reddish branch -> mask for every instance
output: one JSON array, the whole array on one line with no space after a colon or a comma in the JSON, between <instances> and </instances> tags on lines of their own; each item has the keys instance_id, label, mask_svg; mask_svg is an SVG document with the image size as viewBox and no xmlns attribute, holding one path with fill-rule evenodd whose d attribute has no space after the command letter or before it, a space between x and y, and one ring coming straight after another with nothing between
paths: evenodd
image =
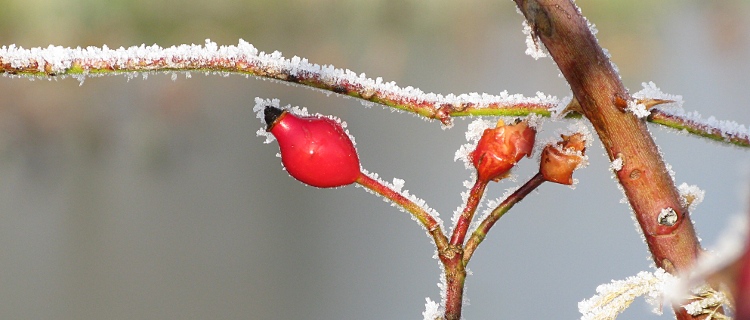
<instances>
[{"instance_id":1,"label":"reddish branch","mask_svg":"<svg viewBox=\"0 0 750 320\"><path fill-rule=\"evenodd\" d=\"M680 196L652 138L648 132L644 121L624 110L624 106L617 102L631 99L609 59L603 51L577 7L569 0L514 0L532 27L535 36L544 44L569 84L574 95L580 104L584 116L591 122L604 146L610 159L621 158L624 164L616 175L636 216L656 265L673 274L689 271L701 249L687 210L681 205ZM675 307L677 319L694 319L684 309Z\"/></svg>"},{"instance_id":2,"label":"reddish branch","mask_svg":"<svg viewBox=\"0 0 750 320\"><path fill-rule=\"evenodd\" d=\"M456 222L450 242L451 245L463 245L466 234L473 218L475 212L483 195L488 182L477 179L469 194L466 205L462 213Z\"/></svg>"}]
</instances>

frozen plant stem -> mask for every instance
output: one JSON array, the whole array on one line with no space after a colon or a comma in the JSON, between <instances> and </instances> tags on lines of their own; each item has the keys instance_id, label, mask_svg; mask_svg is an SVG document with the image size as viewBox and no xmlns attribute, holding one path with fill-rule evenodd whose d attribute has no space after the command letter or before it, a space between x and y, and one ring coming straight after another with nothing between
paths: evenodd
<instances>
[{"instance_id":1,"label":"frozen plant stem","mask_svg":"<svg viewBox=\"0 0 750 320\"><path fill-rule=\"evenodd\" d=\"M361 74L327 65L321 66L299 57L286 58L277 51L270 53L261 52L249 43L241 39L237 45L219 46L207 39L204 45L182 45L163 48L156 45L113 49L107 47L67 48L51 45L46 48L25 49L14 45L0 47L0 75L14 78L21 77L33 79L59 79L72 76L82 82L88 77L123 74L131 78L141 75L145 78L150 73L171 73L174 80L178 74L192 72L246 75L281 81L353 97L440 121L444 126L450 126L454 117L477 116L523 116L535 114L547 117L552 116L557 108L558 98L538 93L536 97L526 97L505 92L495 95L473 93L444 95L435 93L427 93L411 86L403 87L379 78L371 79ZM744 147L750 147L750 132L744 127L728 132L708 121L704 121L688 114L676 114L652 109L652 116L647 117L648 121L718 141ZM578 112L570 112L566 117L578 117Z\"/></svg>"},{"instance_id":2,"label":"frozen plant stem","mask_svg":"<svg viewBox=\"0 0 750 320\"><path fill-rule=\"evenodd\" d=\"M468 264L468 263L477 247L485 238L488 232L501 217L517 203L523 199L532 191L539 187L545 180L541 173L538 173L509 196L484 219L473 233L466 243L464 250L463 259L464 264Z\"/></svg>"},{"instance_id":3,"label":"frozen plant stem","mask_svg":"<svg viewBox=\"0 0 750 320\"><path fill-rule=\"evenodd\" d=\"M440 224L427 212L423 208L394 190L361 172L356 182L362 186L388 199L413 215L417 220L421 224L425 227L434 240L437 250L439 258L444 267L446 284L445 318L449 320L456 320L460 319L463 297L463 291L466 274L465 265L462 260L462 249L460 245L451 245L440 227Z\"/></svg>"},{"instance_id":4,"label":"frozen plant stem","mask_svg":"<svg viewBox=\"0 0 750 320\"><path fill-rule=\"evenodd\" d=\"M615 173L634 211L656 265L675 275L689 271L701 250L688 211L681 204L678 192L652 138L648 132L644 121L618 107L616 102L631 99L609 59L604 53L579 10L571 0L514 0L535 34L545 46L565 77L581 107L583 114L593 125L611 161L618 157L623 160L623 168ZM695 319L681 308L674 307L677 319ZM665 209L674 210L674 220L659 219L660 212Z\"/></svg>"},{"instance_id":5,"label":"frozen plant stem","mask_svg":"<svg viewBox=\"0 0 750 320\"><path fill-rule=\"evenodd\" d=\"M376 180L361 172L356 181L360 185L388 199L414 216L417 220L429 233L433 238L436 246L439 252L445 250L448 246L448 240L435 218L421 207L401 194L384 185Z\"/></svg>"},{"instance_id":6,"label":"frozen plant stem","mask_svg":"<svg viewBox=\"0 0 750 320\"><path fill-rule=\"evenodd\" d=\"M475 212L481 200L486 188L487 184L486 180L477 179L470 191L466 206L456 222L452 235L450 243L452 245L462 245L464 241L467 231L470 225Z\"/></svg>"}]
</instances>

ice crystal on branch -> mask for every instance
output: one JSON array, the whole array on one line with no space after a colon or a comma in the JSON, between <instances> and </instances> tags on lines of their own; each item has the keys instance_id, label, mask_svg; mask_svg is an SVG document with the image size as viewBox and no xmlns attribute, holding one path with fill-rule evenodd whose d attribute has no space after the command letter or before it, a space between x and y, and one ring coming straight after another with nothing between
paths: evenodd
<instances>
[{"instance_id":1,"label":"ice crystal on branch","mask_svg":"<svg viewBox=\"0 0 750 320\"><path fill-rule=\"evenodd\" d=\"M729 298L723 293L709 288L699 294L699 299L683 306L690 315L697 316L705 314L714 314L722 305L729 304Z\"/></svg>"},{"instance_id":2,"label":"ice crystal on branch","mask_svg":"<svg viewBox=\"0 0 750 320\"><path fill-rule=\"evenodd\" d=\"M647 295L649 303L656 303L654 311L660 311L661 307L660 304L662 295L666 286L675 280L675 278L662 269L658 269L652 273L644 271L640 272L635 276L629 277L624 280L614 280L610 283L601 285L596 289L597 294L591 298L579 302L578 307L582 315L581 320L598 320L613 319L622 312L639 296Z\"/></svg>"},{"instance_id":3,"label":"ice crystal on branch","mask_svg":"<svg viewBox=\"0 0 750 320\"><path fill-rule=\"evenodd\" d=\"M683 103L683 99L681 95L674 95L665 93L661 91L661 89L656 86L654 82L642 83L643 89L633 94L633 98L638 99L655 99L673 101L669 103L660 105L661 109L672 107L682 108Z\"/></svg>"},{"instance_id":4,"label":"ice crystal on branch","mask_svg":"<svg viewBox=\"0 0 750 320\"><path fill-rule=\"evenodd\" d=\"M639 118L644 118L649 116L650 114L645 105L632 100L631 100L627 102L627 106L626 110L629 111L635 115Z\"/></svg>"},{"instance_id":5,"label":"ice crystal on branch","mask_svg":"<svg viewBox=\"0 0 750 320\"><path fill-rule=\"evenodd\" d=\"M610 170L612 170L614 172L620 171L622 168L624 164L622 157L618 153L618 155L610 164Z\"/></svg>"},{"instance_id":6,"label":"ice crystal on branch","mask_svg":"<svg viewBox=\"0 0 750 320\"><path fill-rule=\"evenodd\" d=\"M526 42L527 48L525 54L530 56L536 60L543 58L548 57L548 55L543 47L538 37L534 34L534 30L532 28L528 23L526 19L523 22L523 32L526 37Z\"/></svg>"},{"instance_id":7,"label":"ice crystal on branch","mask_svg":"<svg viewBox=\"0 0 750 320\"><path fill-rule=\"evenodd\" d=\"M13 45L0 47L0 73L12 77L21 76L51 79L72 76L82 81L87 76L98 76L108 74L125 74L131 77L139 73L160 72L184 72L195 71L226 74L233 73L256 76L319 89L378 103L440 121L446 126L450 126L452 114L466 115L484 109L494 109L510 115L527 114L536 112L548 114L548 109L558 103L556 98L542 94L529 98L505 92L495 95L472 93L456 95L452 94L444 95L426 92L410 86L401 88L394 82L388 82L379 77L372 79L349 70L310 63L307 59L295 56L290 59L285 58L280 52L265 53L241 39L237 45L221 46L207 39L204 45L182 45L165 48L155 45L113 49L106 47L67 48L56 46L26 49Z\"/></svg>"},{"instance_id":8,"label":"ice crystal on branch","mask_svg":"<svg viewBox=\"0 0 750 320\"><path fill-rule=\"evenodd\" d=\"M432 217L437 223L437 227L444 229L443 222L439 217L439 213L434 209L428 206L424 200L413 195L407 190L402 190L404 186L404 180L396 178L393 179L393 183L386 182L385 180L381 179L377 173L371 173L364 169L361 169L362 173L381 184L392 190L410 201ZM385 197L382 197L383 201L391 204L391 206L395 207L404 212L408 212L408 210L400 205ZM379 194L367 188L363 188L370 193L380 196ZM412 220L417 221L417 217L411 214Z\"/></svg>"},{"instance_id":9,"label":"ice crystal on branch","mask_svg":"<svg viewBox=\"0 0 750 320\"><path fill-rule=\"evenodd\" d=\"M689 212L693 212L697 205L703 201L705 195L705 191L701 190L698 186L694 185L690 185L683 183L677 187L681 198L682 204L687 207Z\"/></svg>"},{"instance_id":10,"label":"ice crystal on branch","mask_svg":"<svg viewBox=\"0 0 750 320\"><path fill-rule=\"evenodd\" d=\"M422 314L423 316L423 320L431 320L442 319L443 315L443 311L441 309L440 305L436 302L433 301L429 298L424 298L426 299L425 310Z\"/></svg>"}]
</instances>

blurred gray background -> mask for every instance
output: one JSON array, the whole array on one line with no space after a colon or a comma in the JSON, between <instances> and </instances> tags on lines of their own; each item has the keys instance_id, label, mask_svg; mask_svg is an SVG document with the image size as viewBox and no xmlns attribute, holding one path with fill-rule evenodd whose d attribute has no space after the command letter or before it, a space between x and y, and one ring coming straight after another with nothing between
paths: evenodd
<instances>
[{"instance_id":1,"label":"blurred gray background","mask_svg":"<svg viewBox=\"0 0 750 320\"><path fill-rule=\"evenodd\" d=\"M192 78L153 75L146 80L118 77L88 78L82 86L74 79L55 81L0 78L0 319L420 319L426 296L438 301L439 270L428 236L406 215L355 186L325 191L304 186L282 172L276 145L264 145L254 132L261 126L251 110L256 95L343 118L356 138L363 165L388 180L398 177L449 221L469 172L452 160L469 121L459 119L452 130L379 107L365 108L355 100L261 80L193 74ZM438 93L509 92L533 96L537 90L563 98L570 92L550 59L535 61L526 55L521 21L512 1L286 0L282 1L0 0L0 44L30 47L54 45L79 46L203 43L207 37L221 44L236 44L241 37L262 50L306 57L313 63L329 64ZM590 167L575 174L580 181L576 189L546 184L500 220L469 265L474 274L467 279L467 319L578 319L577 302L594 294L597 285L649 269L648 253L632 223L629 207L618 202L623 197L607 170L608 162L599 142L590 149ZM750 72L750 4L746 1L578 1L585 15L598 26L600 43L610 51L627 87L638 92L643 81L655 81L665 92L684 95L686 109L750 124L747 102ZM679 183L698 184L708 194L693 216L705 245L711 247L731 216L745 210L750 152L651 126L653 132ZM535 162L527 159L517 172L519 182L505 181L491 187L487 196L494 199L535 172ZM621 319L657 318L639 301ZM567 123L546 122L541 137L549 137Z\"/></svg>"}]
</instances>

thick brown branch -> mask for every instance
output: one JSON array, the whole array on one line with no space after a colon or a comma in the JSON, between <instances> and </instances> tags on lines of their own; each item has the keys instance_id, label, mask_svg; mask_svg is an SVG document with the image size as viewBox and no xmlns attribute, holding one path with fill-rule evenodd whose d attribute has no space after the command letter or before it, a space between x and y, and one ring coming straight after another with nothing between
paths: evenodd
<instances>
[{"instance_id":1,"label":"thick brown branch","mask_svg":"<svg viewBox=\"0 0 750 320\"><path fill-rule=\"evenodd\" d=\"M534 32L545 46L567 80L575 97L579 101L583 114L593 125L606 150L610 160L621 158L624 164L617 176L636 215L656 265L674 274L689 271L695 260L700 248L688 211L681 204L678 192L652 138L648 132L644 121L621 108L617 102L631 99L609 59L600 46L591 31L586 20L570 0L515 0ZM676 308L677 319L692 319L682 308Z\"/></svg>"}]
</instances>

